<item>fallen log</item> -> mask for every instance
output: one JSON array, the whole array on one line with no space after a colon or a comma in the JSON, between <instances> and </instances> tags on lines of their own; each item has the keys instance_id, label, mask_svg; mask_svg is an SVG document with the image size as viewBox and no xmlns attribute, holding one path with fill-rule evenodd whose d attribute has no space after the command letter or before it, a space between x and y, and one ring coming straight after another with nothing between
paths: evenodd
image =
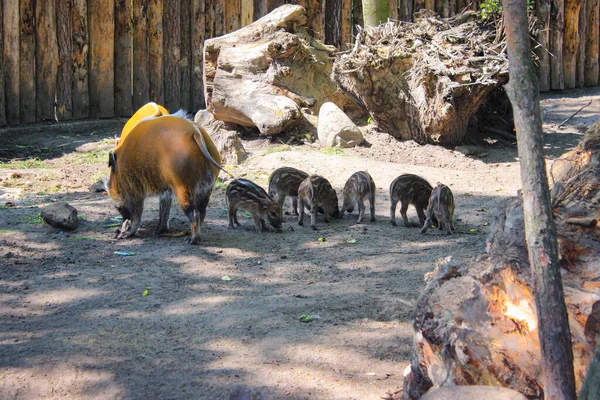
<instances>
[{"instance_id":1,"label":"fallen log","mask_svg":"<svg viewBox=\"0 0 600 400\"><path fill-rule=\"evenodd\" d=\"M301 123L303 119L302 108L309 108L315 115L324 102L331 101L343 110L349 107L357 109L347 95L340 93L330 78L333 54L337 51L334 47L325 45L309 35L306 28L307 19L305 9L300 6L287 4L278 8L248 26L223 36L206 40L204 48L204 79L207 110L213 114L215 119L234 123L247 127L257 127L261 135L274 135Z\"/></svg>"}]
</instances>

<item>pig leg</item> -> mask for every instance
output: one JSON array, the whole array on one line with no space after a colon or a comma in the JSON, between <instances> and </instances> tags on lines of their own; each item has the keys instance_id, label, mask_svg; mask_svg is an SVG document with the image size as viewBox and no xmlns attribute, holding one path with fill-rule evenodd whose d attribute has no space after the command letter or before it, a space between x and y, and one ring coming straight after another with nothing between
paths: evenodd
<instances>
[{"instance_id":1,"label":"pig leg","mask_svg":"<svg viewBox=\"0 0 600 400\"><path fill-rule=\"evenodd\" d=\"M280 219L283 219L283 207L285 200L285 196L283 196L280 194L278 194L276 200L280 208ZM297 213L296 214L297 216Z\"/></svg>"},{"instance_id":2,"label":"pig leg","mask_svg":"<svg viewBox=\"0 0 600 400\"><path fill-rule=\"evenodd\" d=\"M397 226L396 220L395 218L395 214L398 201L394 196L391 196L391 200L390 215L391 219L390 222L393 226Z\"/></svg>"},{"instance_id":3,"label":"pig leg","mask_svg":"<svg viewBox=\"0 0 600 400\"><path fill-rule=\"evenodd\" d=\"M263 232L264 222L259 216L253 214L252 217L255 227L258 233L262 233Z\"/></svg>"},{"instance_id":4,"label":"pig leg","mask_svg":"<svg viewBox=\"0 0 600 400\"><path fill-rule=\"evenodd\" d=\"M298 215L298 198L294 196L291 197L292 201L293 215L296 216Z\"/></svg>"},{"instance_id":5,"label":"pig leg","mask_svg":"<svg viewBox=\"0 0 600 400\"><path fill-rule=\"evenodd\" d=\"M357 223L361 223L364 217L365 211L366 208L364 204L364 200L361 198L359 199L358 200L358 204L359 216L357 222Z\"/></svg>"},{"instance_id":6,"label":"pig leg","mask_svg":"<svg viewBox=\"0 0 600 400\"><path fill-rule=\"evenodd\" d=\"M371 222L375 222L375 194L373 191L370 195L369 201L370 209L370 220Z\"/></svg>"},{"instance_id":7,"label":"pig leg","mask_svg":"<svg viewBox=\"0 0 600 400\"><path fill-rule=\"evenodd\" d=\"M167 190L160 196L159 211L159 222L155 232L156 235L158 235L169 230L169 218L172 201L172 190Z\"/></svg>"},{"instance_id":8,"label":"pig leg","mask_svg":"<svg viewBox=\"0 0 600 400\"><path fill-rule=\"evenodd\" d=\"M319 229L316 227L316 218L318 210L318 205L315 203L313 203L313 204L310 211L311 217L311 228L315 231ZM328 222L329 222L328 216L326 212L325 215L325 221Z\"/></svg>"},{"instance_id":9,"label":"pig leg","mask_svg":"<svg viewBox=\"0 0 600 400\"><path fill-rule=\"evenodd\" d=\"M301 197L299 200L299 211L298 224L299 226L303 226L304 224L304 211L305 213L304 207L305 209L304 201Z\"/></svg>"},{"instance_id":10,"label":"pig leg","mask_svg":"<svg viewBox=\"0 0 600 400\"><path fill-rule=\"evenodd\" d=\"M433 214L433 212L432 210L428 208L427 212L427 216L425 220L421 230L420 233L426 233L426 232L429 227L430 226Z\"/></svg>"},{"instance_id":11,"label":"pig leg","mask_svg":"<svg viewBox=\"0 0 600 400\"><path fill-rule=\"evenodd\" d=\"M407 227L412 227L407 217L407 213L409 202L405 200L401 202L401 206L400 211L404 224ZM417 208L417 213L419 213L419 211ZM421 213L423 212L421 209ZM419 217L420 219L420 214Z\"/></svg>"},{"instance_id":12,"label":"pig leg","mask_svg":"<svg viewBox=\"0 0 600 400\"><path fill-rule=\"evenodd\" d=\"M126 215L130 217L125 220L122 226L120 231L117 236L117 239L129 238L134 236L141 224L142 215L143 213L144 201L143 197L141 198L131 199L128 205L119 210L124 217L124 219Z\"/></svg>"},{"instance_id":13,"label":"pig leg","mask_svg":"<svg viewBox=\"0 0 600 400\"><path fill-rule=\"evenodd\" d=\"M421 207L415 207L416 209L420 224L423 225L425 221L426 217L425 216L424 209Z\"/></svg>"}]
</instances>

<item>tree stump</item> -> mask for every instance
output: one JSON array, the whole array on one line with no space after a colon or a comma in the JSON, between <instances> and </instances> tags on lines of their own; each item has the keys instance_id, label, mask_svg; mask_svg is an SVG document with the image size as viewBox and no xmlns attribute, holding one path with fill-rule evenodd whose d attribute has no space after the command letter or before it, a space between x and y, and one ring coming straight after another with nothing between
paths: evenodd
<instances>
[{"instance_id":1,"label":"tree stump","mask_svg":"<svg viewBox=\"0 0 600 400\"><path fill-rule=\"evenodd\" d=\"M302 108L309 108L316 113L324 102L331 101L343 110L348 107L356 107L347 95L340 93L330 77L332 69L332 58L336 49L331 46L326 46L309 35L306 29L306 12L303 7L295 5L283 5L250 25L224 36L206 40L204 48L204 76L207 110L214 114L215 119L234 123L248 127L257 127L262 135L274 135L300 123L302 119Z\"/></svg>"},{"instance_id":2,"label":"tree stump","mask_svg":"<svg viewBox=\"0 0 600 400\"><path fill-rule=\"evenodd\" d=\"M413 320L415 351L410 372L405 379L405 398L418 398L430 388L455 385L493 385L511 388L531 399L544 398L536 310L530 280L530 271L525 243L521 198L508 198L500 204L488 240L487 251L475 261L464 262L450 259L441 260L434 271L427 276L428 283L413 312ZM600 283L598 279L600 247L600 229L594 224L571 224L574 219L598 219L600 145L600 122L589 130L578 147L563 156L553 169L559 177L554 184L560 186L553 198L559 243L564 290L572 339L574 366L577 388L581 388L594 353L595 346L600 339L600 324L592 322L600 319Z\"/></svg>"},{"instance_id":3,"label":"tree stump","mask_svg":"<svg viewBox=\"0 0 600 400\"><path fill-rule=\"evenodd\" d=\"M341 88L349 93L368 109L380 129L399 139L412 139L421 144L431 143L453 146L461 143L466 133L469 121L492 90L508 80L508 61L505 53L501 28L496 29L493 23L482 24L480 15L472 11L448 19L440 19L430 12L423 12L415 23L389 22L378 27L367 27L360 33L353 51L340 57L334 64L333 78Z\"/></svg>"}]
</instances>

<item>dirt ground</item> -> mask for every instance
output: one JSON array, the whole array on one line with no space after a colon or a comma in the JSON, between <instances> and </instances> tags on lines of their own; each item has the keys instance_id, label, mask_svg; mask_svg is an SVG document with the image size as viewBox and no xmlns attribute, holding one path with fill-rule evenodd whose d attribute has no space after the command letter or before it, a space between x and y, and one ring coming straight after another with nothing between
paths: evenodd
<instances>
[{"instance_id":1,"label":"dirt ground","mask_svg":"<svg viewBox=\"0 0 600 400\"><path fill-rule=\"evenodd\" d=\"M367 170L377 183L376 222L356 225L357 213L327 224L318 218L319 231L297 226L295 217L286 216L283 233L255 233L250 218L241 217L242 227L229 231L223 186L214 190L199 246L188 246L182 237L155 237L151 234L158 220L158 199L148 200L141 230L134 240L114 240L116 209L108 196L88 188L107 172L107 153L125 121L93 121L84 123L12 128L0 131L0 255L0 399L227 399L236 386L261 392L264 399L382 399L398 391L413 348L409 314L424 284L423 275L434 268L435 261L443 257L474 258L485 250L485 239L497 202L516 193L521 184L516 146L503 141L485 140L473 157L438 147L396 142L385 134L369 133L366 137L371 146L341 151L324 151L307 146L287 147L259 140L244 142L251 156L248 162L232 170L236 176L244 176L266 187L270 171L285 164L327 177L340 194L346 179L357 170ZM418 229L390 225L388 184L398 175L411 172L450 186L456 198L457 234L448 237L435 229L421 236ZM545 95L542 104L548 161L576 145L586 127L595 122L600 108L599 88ZM66 201L79 210L80 226L75 232L60 232L41 222L39 209L55 201ZM183 231L189 226L177 204L173 205L171 227ZM559 129L558 125L591 100L591 104ZM408 216L415 225L419 219L411 206ZM302 314L313 316L313 322L299 322ZM118 256L115 251L135 252L132 256Z\"/></svg>"}]
</instances>

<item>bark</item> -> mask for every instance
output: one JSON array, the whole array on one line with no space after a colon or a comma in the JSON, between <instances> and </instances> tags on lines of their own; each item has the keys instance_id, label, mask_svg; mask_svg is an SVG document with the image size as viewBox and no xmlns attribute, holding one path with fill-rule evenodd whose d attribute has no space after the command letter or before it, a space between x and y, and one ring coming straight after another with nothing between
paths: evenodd
<instances>
[{"instance_id":1,"label":"bark","mask_svg":"<svg viewBox=\"0 0 600 400\"><path fill-rule=\"evenodd\" d=\"M11 99L5 102L6 110L6 120L9 125L15 125L20 123L20 48L19 41L20 37L19 20L19 0L4 0L2 4L3 8L3 36L2 40L3 48L3 58L5 99Z\"/></svg>"},{"instance_id":2,"label":"bark","mask_svg":"<svg viewBox=\"0 0 600 400\"><path fill-rule=\"evenodd\" d=\"M552 0L540 0L535 2L536 8L536 15L538 19L538 24L539 32L537 36L537 40L540 46L536 48L536 53L539 59L539 81L540 91L545 92L550 90L551 86L551 63L549 50L550 48L550 32L551 10Z\"/></svg>"},{"instance_id":3,"label":"bark","mask_svg":"<svg viewBox=\"0 0 600 400\"><path fill-rule=\"evenodd\" d=\"M579 14L578 34L579 40L579 45L577 50L576 61L577 66L576 69L576 87L585 87L585 67L586 47L587 43L586 40L586 36L588 16L588 0L582 0L580 9Z\"/></svg>"},{"instance_id":4,"label":"bark","mask_svg":"<svg viewBox=\"0 0 600 400\"><path fill-rule=\"evenodd\" d=\"M24 0L20 2L19 18L20 16L20 56L19 65L20 80L20 123L31 123L37 121L36 108L36 63L31 61L35 59L36 46L35 23L35 5L33 0Z\"/></svg>"},{"instance_id":5,"label":"bark","mask_svg":"<svg viewBox=\"0 0 600 400\"><path fill-rule=\"evenodd\" d=\"M305 10L301 6L284 5L254 23L228 35L206 40L204 50L204 78L207 109L218 119L249 127L257 127L262 135L274 135L302 122L301 108L310 108L315 115L324 101L332 101L342 108L352 105L351 100L340 92L331 80L332 58L335 48L324 45L308 35L305 28L306 20Z\"/></svg>"},{"instance_id":6,"label":"bark","mask_svg":"<svg viewBox=\"0 0 600 400\"><path fill-rule=\"evenodd\" d=\"M73 31L72 20L71 16L73 3L72 0L56 0L58 52L59 54L59 62L57 82L56 105L56 115L58 120L71 120L73 108L72 99L73 70L71 60L73 48L71 35Z\"/></svg>"},{"instance_id":7,"label":"bark","mask_svg":"<svg viewBox=\"0 0 600 400\"><path fill-rule=\"evenodd\" d=\"M599 66L599 43L600 35L599 12L599 0L587 0L587 27L585 39L586 43L585 51L586 51L585 57L584 80L585 86L597 86L599 81L599 75L600 71Z\"/></svg>"},{"instance_id":8,"label":"bark","mask_svg":"<svg viewBox=\"0 0 600 400\"><path fill-rule=\"evenodd\" d=\"M563 42L563 58L564 88L568 89L576 87L577 83L577 61L576 59L579 46L579 14L582 3L581 0L566 0L565 3Z\"/></svg>"},{"instance_id":9,"label":"bark","mask_svg":"<svg viewBox=\"0 0 600 400\"><path fill-rule=\"evenodd\" d=\"M556 90L561 90L565 88L563 69L563 36L565 25L565 5L564 0L552 0L550 30L550 51L553 56L551 59L551 89Z\"/></svg>"},{"instance_id":10,"label":"bark","mask_svg":"<svg viewBox=\"0 0 600 400\"><path fill-rule=\"evenodd\" d=\"M524 1L516 0L504 1L504 12L508 49L510 82L505 86L512 103L518 143L518 151L520 159L523 193L524 222L538 318L538 331L542 352L545 398L575 399L575 381L570 333L559 265L558 249L555 226L550 205L550 199L543 152L541 115L539 105L539 91L533 63L530 56L531 51L527 26L526 5Z\"/></svg>"},{"instance_id":11,"label":"bark","mask_svg":"<svg viewBox=\"0 0 600 400\"><path fill-rule=\"evenodd\" d=\"M73 119L87 118L89 114L89 52L89 37L87 15L87 0L73 0L73 10L72 19L73 27L72 36L73 50L72 57L73 79L72 95L73 99Z\"/></svg>"},{"instance_id":12,"label":"bark","mask_svg":"<svg viewBox=\"0 0 600 400\"><path fill-rule=\"evenodd\" d=\"M133 115L132 82L132 68L131 63L132 59L131 36L132 29L131 22L131 0L116 0L115 7L115 40L114 49L115 53L114 66L114 70L115 90L114 88L115 102L114 115L126 117Z\"/></svg>"},{"instance_id":13,"label":"bark","mask_svg":"<svg viewBox=\"0 0 600 400\"><path fill-rule=\"evenodd\" d=\"M6 124L5 96L4 75L4 63L2 55L3 55L3 40L0 40L0 127L5 126ZM0 32L3 32L3 8L0 4Z\"/></svg>"},{"instance_id":14,"label":"bark","mask_svg":"<svg viewBox=\"0 0 600 400\"><path fill-rule=\"evenodd\" d=\"M600 398L600 343L598 343L594 357L590 365L588 372L585 382L580 392L579 400L592 400Z\"/></svg>"},{"instance_id":15,"label":"bark","mask_svg":"<svg viewBox=\"0 0 600 400\"><path fill-rule=\"evenodd\" d=\"M133 47L135 50L133 53L133 97L132 101L133 109L137 110L144 105L149 102L149 78L148 74L149 58L148 37L149 33L148 28L148 0L133 0Z\"/></svg>"},{"instance_id":16,"label":"bark","mask_svg":"<svg viewBox=\"0 0 600 400\"><path fill-rule=\"evenodd\" d=\"M88 5L90 35L89 64L89 85L90 107L90 116L98 118L114 117L114 32L114 0L91 0Z\"/></svg>"},{"instance_id":17,"label":"bark","mask_svg":"<svg viewBox=\"0 0 600 400\"><path fill-rule=\"evenodd\" d=\"M39 50L36 53L35 61L36 69L36 113L38 121L47 120L55 120L55 105L56 88L58 68L58 52L57 31L55 3L50 1L36 3L36 44ZM112 116L112 108L108 116Z\"/></svg>"}]
</instances>

